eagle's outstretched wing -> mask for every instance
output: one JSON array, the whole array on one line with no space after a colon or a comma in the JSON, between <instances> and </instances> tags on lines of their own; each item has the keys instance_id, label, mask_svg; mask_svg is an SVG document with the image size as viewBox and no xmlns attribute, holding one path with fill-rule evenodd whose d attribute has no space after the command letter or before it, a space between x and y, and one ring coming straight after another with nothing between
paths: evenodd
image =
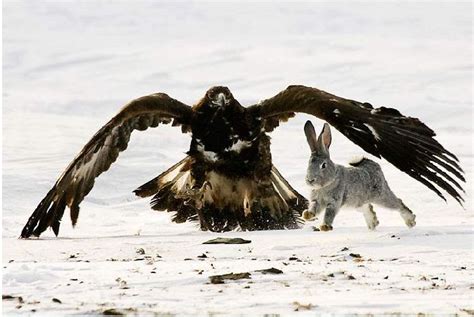
<instances>
[{"instance_id":1,"label":"eagle's outstretched wing","mask_svg":"<svg viewBox=\"0 0 474 317\"><path fill-rule=\"evenodd\" d=\"M370 104L342 98L314 88L302 86L290 86L275 96L248 108L251 112L265 120L265 131L271 131L278 126L280 121L286 121L297 112L308 113L328 122L353 142L375 156L384 158L399 169L422 183L445 200L443 195L435 184L444 190L461 204L464 200L460 193L464 191L459 181L465 182L462 170L455 155L446 150L441 144L434 139L435 133L418 119L404 116L398 110L384 107L374 108Z\"/></svg>"},{"instance_id":2,"label":"eagle's outstretched wing","mask_svg":"<svg viewBox=\"0 0 474 317\"><path fill-rule=\"evenodd\" d=\"M76 224L79 212L79 204L92 189L96 177L108 170L111 165L117 158L120 152L126 150L132 130L144 130L150 127L156 127L161 123L167 123L172 122L173 125L182 125L182 132L189 130L193 114L192 108L162 93L157 93L136 99L124 106L121 111L96 133L69 165L37 207L22 230L21 237L26 239L32 235L38 236L50 226L57 236L66 205L70 210L72 225Z\"/></svg>"}]
</instances>

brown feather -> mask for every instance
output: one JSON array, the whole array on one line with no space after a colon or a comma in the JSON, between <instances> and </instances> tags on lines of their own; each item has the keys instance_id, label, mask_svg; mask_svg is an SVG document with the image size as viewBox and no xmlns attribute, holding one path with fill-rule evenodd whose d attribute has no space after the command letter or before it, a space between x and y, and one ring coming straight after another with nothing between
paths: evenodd
<instances>
[{"instance_id":1,"label":"brown feather","mask_svg":"<svg viewBox=\"0 0 474 317\"><path fill-rule=\"evenodd\" d=\"M418 119L404 116L396 109L382 107L375 109L368 103L363 103L339 97L315 88L300 86L289 86L288 88L273 97L248 108L255 116L261 116L271 127L278 126L274 119L279 117L282 121L287 119L287 113L299 112L313 115L328 122L353 142L375 156L384 158L399 169L422 183L445 200L443 194L433 185L435 184L444 190L461 204L464 200L461 194L462 190L456 178L463 182L462 170L456 162L457 158L434 139L435 133ZM436 162L440 167L433 167L432 162ZM460 191L456 190L452 185L456 186Z\"/></svg>"},{"instance_id":2,"label":"brown feather","mask_svg":"<svg viewBox=\"0 0 474 317\"><path fill-rule=\"evenodd\" d=\"M126 150L132 130L145 130L151 126L157 126L161 122L170 123L172 118L175 125L184 124L185 126L190 125L193 115L192 108L164 94L158 93L136 99L123 107L121 111L97 132L65 170L49 193L38 206L29 219L22 231L21 237L26 238L34 234L38 236L51 225L56 235L59 231L60 221L67 203L71 211L71 219L74 226L76 224L79 213L79 204L93 187L95 178L108 169L111 165L118 158L119 152Z\"/></svg>"}]
</instances>

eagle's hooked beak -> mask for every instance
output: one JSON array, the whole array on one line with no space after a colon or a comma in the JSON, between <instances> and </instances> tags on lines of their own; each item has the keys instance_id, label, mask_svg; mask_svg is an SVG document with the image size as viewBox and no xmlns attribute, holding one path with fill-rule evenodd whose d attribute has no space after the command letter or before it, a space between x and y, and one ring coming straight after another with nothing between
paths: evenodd
<instances>
[{"instance_id":1,"label":"eagle's hooked beak","mask_svg":"<svg viewBox=\"0 0 474 317\"><path fill-rule=\"evenodd\" d=\"M230 100L227 99L224 93L219 93L213 101L213 104L220 106L225 106L225 105L229 104Z\"/></svg>"}]
</instances>

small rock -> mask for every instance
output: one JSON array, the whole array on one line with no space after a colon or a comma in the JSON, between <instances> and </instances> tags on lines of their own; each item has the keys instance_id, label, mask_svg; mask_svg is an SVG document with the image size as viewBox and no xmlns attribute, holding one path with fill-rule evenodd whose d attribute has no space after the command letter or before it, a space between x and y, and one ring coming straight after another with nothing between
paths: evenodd
<instances>
[{"instance_id":1,"label":"small rock","mask_svg":"<svg viewBox=\"0 0 474 317\"><path fill-rule=\"evenodd\" d=\"M123 281L120 277L115 280L119 283L119 288L122 289L129 289L128 285L127 287L127 283L124 279Z\"/></svg>"},{"instance_id":2,"label":"small rock","mask_svg":"<svg viewBox=\"0 0 474 317\"><path fill-rule=\"evenodd\" d=\"M474 316L474 309L459 309L464 312L465 312L469 315Z\"/></svg>"},{"instance_id":3,"label":"small rock","mask_svg":"<svg viewBox=\"0 0 474 317\"><path fill-rule=\"evenodd\" d=\"M197 258L208 258L206 254L202 253L204 254L197 256Z\"/></svg>"},{"instance_id":4,"label":"small rock","mask_svg":"<svg viewBox=\"0 0 474 317\"><path fill-rule=\"evenodd\" d=\"M347 247L342 248L340 251L343 252L347 251L350 249Z\"/></svg>"},{"instance_id":5,"label":"small rock","mask_svg":"<svg viewBox=\"0 0 474 317\"><path fill-rule=\"evenodd\" d=\"M203 244L246 244L251 243L251 240L245 240L241 238L227 238L220 237L213 239L203 242Z\"/></svg>"},{"instance_id":6,"label":"small rock","mask_svg":"<svg viewBox=\"0 0 474 317\"><path fill-rule=\"evenodd\" d=\"M63 304L62 303L59 299L55 298L52 298L52 301L59 304Z\"/></svg>"},{"instance_id":7,"label":"small rock","mask_svg":"<svg viewBox=\"0 0 474 317\"><path fill-rule=\"evenodd\" d=\"M22 304L24 301L22 297L20 296L4 295L2 295L2 300L12 300L17 299L20 304Z\"/></svg>"},{"instance_id":8,"label":"small rock","mask_svg":"<svg viewBox=\"0 0 474 317\"><path fill-rule=\"evenodd\" d=\"M209 279L210 279L210 283L213 284L224 284L224 280L221 278L217 276L210 276Z\"/></svg>"},{"instance_id":9,"label":"small rock","mask_svg":"<svg viewBox=\"0 0 474 317\"><path fill-rule=\"evenodd\" d=\"M311 303L306 304L302 304L296 301L292 303L296 306L295 307L294 311L309 310L310 310L314 307L313 306Z\"/></svg>"},{"instance_id":10,"label":"small rock","mask_svg":"<svg viewBox=\"0 0 474 317\"><path fill-rule=\"evenodd\" d=\"M261 272L263 274L283 274L283 271L275 268L274 267L267 269L258 270L255 272Z\"/></svg>"},{"instance_id":11,"label":"small rock","mask_svg":"<svg viewBox=\"0 0 474 317\"><path fill-rule=\"evenodd\" d=\"M140 255L144 255L145 253L145 252L144 248L138 248L136 251L136 253Z\"/></svg>"},{"instance_id":12,"label":"small rock","mask_svg":"<svg viewBox=\"0 0 474 317\"><path fill-rule=\"evenodd\" d=\"M361 258L363 257L359 254L353 253L351 253L348 255L354 258Z\"/></svg>"},{"instance_id":13,"label":"small rock","mask_svg":"<svg viewBox=\"0 0 474 317\"><path fill-rule=\"evenodd\" d=\"M102 312L103 315L116 315L121 316L125 315L125 314L119 311L112 308L111 309L107 309Z\"/></svg>"},{"instance_id":14,"label":"small rock","mask_svg":"<svg viewBox=\"0 0 474 317\"><path fill-rule=\"evenodd\" d=\"M226 280L233 280L246 279L250 279L251 274L248 272L245 272L241 273L231 273L219 275L210 276L209 278L211 283L214 284L223 284L225 279Z\"/></svg>"}]
</instances>

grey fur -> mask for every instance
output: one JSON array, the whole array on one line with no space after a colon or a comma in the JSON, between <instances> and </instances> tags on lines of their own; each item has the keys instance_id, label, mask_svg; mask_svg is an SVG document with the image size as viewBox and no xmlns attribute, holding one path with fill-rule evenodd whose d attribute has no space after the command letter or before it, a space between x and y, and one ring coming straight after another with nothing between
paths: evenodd
<instances>
[{"instance_id":1,"label":"grey fur","mask_svg":"<svg viewBox=\"0 0 474 317\"><path fill-rule=\"evenodd\" d=\"M379 164L369 159L365 158L349 167L338 165L330 160L329 147L331 143L331 134L329 126L326 122L318 139L312 123L307 121L304 129L311 152L306 178L306 183L311 187L310 202L308 209L303 213L303 217L308 220L318 216L325 211L321 227L322 231L332 230L333 221L341 207L347 206L356 208L362 212L370 230L375 229L379 223L372 205L376 204L388 208L398 210L406 225L410 228L416 225L415 216L391 190L388 185Z\"/></svg>"}]
</instances>

